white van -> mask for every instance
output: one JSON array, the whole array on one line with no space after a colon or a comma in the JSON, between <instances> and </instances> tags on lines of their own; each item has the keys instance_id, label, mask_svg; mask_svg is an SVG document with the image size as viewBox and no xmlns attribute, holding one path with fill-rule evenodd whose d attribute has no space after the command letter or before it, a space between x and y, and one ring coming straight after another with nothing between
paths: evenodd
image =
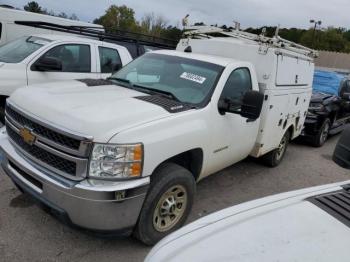
<instances>
[{"instance_id":1,"label":"white van","mask_svg":"<svg viewBox=\"0 0 350 262\"><path fill-rule=\"evenodd\" d=\"M0 7L0 46L8 42L23 36L38 34L68 34L65 32L60 32L46 29L23 25L17 24L17 22L39 22L37 21L55 24L65 26L72 26L88 28L104 32L103 26L90 23L72 20L41 14L12 9L8 8L4 8Z\"/></svg>"}]
</instances>

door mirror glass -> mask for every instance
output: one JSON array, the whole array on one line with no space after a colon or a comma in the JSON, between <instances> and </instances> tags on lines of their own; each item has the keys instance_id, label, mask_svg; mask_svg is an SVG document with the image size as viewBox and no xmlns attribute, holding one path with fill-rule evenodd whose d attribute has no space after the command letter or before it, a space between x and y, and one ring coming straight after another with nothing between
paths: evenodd
<instances>
[{"instance_id":1,"label":"door mirror glass","mask_svg":"<svg viewBox=\"0 0 350 262\"><path fill-rule=\"evenodd\" d=\"M256 91L249 91L244 95L243 100L241 107L241 110L240 115L243 117L254 120L260 117L261 112L264 98L264 95Z\"/></svg>"},{"instance_id":2,"label":"door mirror glass","mask_svg":"<svg viewBox=\"0 0 350 262\"><path fill-rule=\"evenodd\" d=\"M251 119L252 120L256 120L260 115L262 108L264 97L264 95L256 91L249 91L244 94L244 95L241 103L231 99L231 98L227 97L227 98L220 99L218 107L219 111L221 114L230 113L238 114L245 118Z\"/></svg>"},{"instance_id":3,"label":"door mirror glass","mask_svg":"<svg viewBox=\"0 0 350 262\"><path fill-rule=\"evenodd\" d=\"M333 161L340 166L347 169L350 169L350 126L343 131L341 136L336 146L333 156Z\"/></svg>"},{"instance_id":4,"label":"door mirror glass","mask_svg":"<svg viewBox=\"0 0 350 262\"><path fill-rule=\"evenodd\" d=\"M39 71L62 71L62 63L59 59L52 57L41 57L34 65L36 70Z\"/></svg>"}]
</instances>

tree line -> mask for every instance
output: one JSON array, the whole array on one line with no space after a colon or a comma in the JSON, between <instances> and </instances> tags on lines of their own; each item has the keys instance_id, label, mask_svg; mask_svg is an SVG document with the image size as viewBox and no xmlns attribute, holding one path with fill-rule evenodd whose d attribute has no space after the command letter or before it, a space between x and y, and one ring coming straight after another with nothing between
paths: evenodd
<instances>
[{"instance_id":1,"label":"tree line","mask_svg":"<svg viewBox=\"0 0 350 262\"><path fill-rule=\"evenodd\" d=\"M126 31L146 34L154 36L178 40L181 38L182 32L178 25L171 25L168 20L159 14L151 13L146 13L137 21L134 10L126 5L111 5L103 15L93 20L93 23L103 25L107 33L115 33L119 31ZM279 30L279 35L283 38L303 45L314 49L350 53L350 31L345 28L328 27L316 30L313 28L308 29L288 28L283 28ZM63 12L57 14L42 7L36 1L32 1L24 6L24 10L39 13L58 16L75 20L80 20L75 14L68 15ZM249 27L245 31L257 34L261 34L263 28L267 29L265 35L270 36L274 35L276 27L269 27L253 28ZM202 21L194 24L197 25L205 25ZM228 28L225 25L221 28Z\"/></svg>"}]
</instances>

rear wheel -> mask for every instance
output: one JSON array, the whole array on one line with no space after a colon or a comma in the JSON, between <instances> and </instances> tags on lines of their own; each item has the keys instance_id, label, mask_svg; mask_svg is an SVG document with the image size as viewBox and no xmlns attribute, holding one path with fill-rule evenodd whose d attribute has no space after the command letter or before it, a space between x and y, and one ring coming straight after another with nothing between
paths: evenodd
<instances>
[{"instance_id":1,"label":"rear wheel","mask_svg":"<svg viewBox=\"0 0 350 262\"><path fill-rule=\"evenodd\" d=\"M279 165L283 158L287 149L289 143L290 135L289 131L287 131L282 138L277 148L274 150L268 153L262 157L262 160L264 164L270 167L275 167Z\"/></svg>"},{"instance_id":2,"label":"rear wheel","mask_svg":"<svg viewBox=\"0 0 350 262\"><path fill-rule=\"evenodd\" d=\"M313 137L312 144L312 145L316 147L320 147L323 146L327 139L328 138L331 125L331 123L330 119L327 118L323 123L319 131L315 137Z\"/></svg>"},{"instance_id":3,"label":"rear wheel","mask_svg":"<svg viewBox=\"0 0 350 262\"><path fill-rule=\"evenodd\" d=\"M156 170L154 174L152 174L152 182L139 217L138 223L134 231L134 236L147 245L153 245L168 234L180 228L185 222L190 212L193 202L195 190L195 180L192 174L186 169L176 164L170 163L166 163Z\"/></svg>"}]
</instances>

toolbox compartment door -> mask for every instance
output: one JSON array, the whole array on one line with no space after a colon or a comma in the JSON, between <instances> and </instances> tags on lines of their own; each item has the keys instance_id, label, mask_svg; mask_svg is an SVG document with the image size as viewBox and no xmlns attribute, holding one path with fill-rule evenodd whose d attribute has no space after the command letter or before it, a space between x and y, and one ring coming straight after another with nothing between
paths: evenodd
<instances>
[{"instance_id":1,"label":"toolbox compartment door","mask_svg":"<svg viewBox=\"0 0 350 262\"><path fill-rule=\"evenodd\" d=\"M276 83L276 86L306 86L312 84L313 74L313 70L314 66L311 62L306 60L281 54L280 53L277 57Z\"/></svg>"}]
</instances>

